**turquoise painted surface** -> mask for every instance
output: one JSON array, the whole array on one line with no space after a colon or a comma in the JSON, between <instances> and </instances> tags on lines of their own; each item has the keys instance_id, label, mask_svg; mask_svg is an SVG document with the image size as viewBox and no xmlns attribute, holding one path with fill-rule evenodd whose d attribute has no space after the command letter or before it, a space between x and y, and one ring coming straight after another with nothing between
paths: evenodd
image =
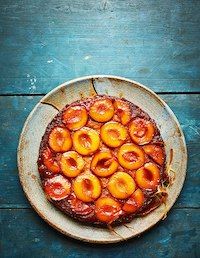
<instances>
[{"instance_id":1,"label":"turquoise painted surface","mask_svg":"<svg viewBox=\"0 0 200 258\"><path fill-rule=\"evenodd\" d=\"M200 19L199 13L200 1L148 0L128 0L124 1L120 0L98 1L70 0L48 1L42 0L28 1L24 0L13 1L1 0L0 5L0 19L1 23L0 32L1 43L0 48L1 71L0 86L0 93L45 93L57 85L69 79L90 74L113 74L127 77L141 82L158 92L164 91L177 92L194 92L199 91L199 65L200 60L199 53L200 47L199 43L200 39L199 27Z\"/></svg>"},{"instance_id":2,"label":"turquoise painted surface","mask_svg":"<svg viewBox=\"0 0 200 258\"><path fill-rule=\"evenodd\" d=\"M1 0L0 5L0 137L0 233L0 247L1 257L89 257L153 257L190 257L199 257L200 253L199 211L200 205L200 171L199 167L200 117L200 52L199 13L200 1L177 1L129 0L125 1L119 0L100 1L60 0L56 1L32 0L9 1ZM19 135L26 117L43 95L59 84L69 79L90 74L112 74L126 77L139 81L155 91L168 103L177 116L185 133L189 156L187 176L183 190L174 207L166 219L141 237L119 244L104 246L87 244L67 238L50 227L32 210L23 193L19 183L16 159L16 151Z\"/></svg>"},{"instance_id":3,"label":"turquoise painted surface","mask_svg":"<svg viewBox=\"0 0 200 258\"><path fill-rule=\"evenodd\" d=\"M99 258L106 257L111 258L115 257L119 258L128 257L135 257L139 258L148 257L154 258L163 257L167 258L178 257L184 258L199 257L199 247L198 240L200 223L198 210L186 209L174 209L169 215L168 219L160 222L160 223L148 232L138 238L133 239L122 243L110 245L100 245L88 244L73 240L62 235L51 228L34 212L31 210L3 210L1 214L1 219L3 224L7 224L7 227L3 227L2 234L7 241L3 241L2 246L3 251L2 253L3 257L54 257L85 258L90 257Z\"/></svg>"}]
</instances>

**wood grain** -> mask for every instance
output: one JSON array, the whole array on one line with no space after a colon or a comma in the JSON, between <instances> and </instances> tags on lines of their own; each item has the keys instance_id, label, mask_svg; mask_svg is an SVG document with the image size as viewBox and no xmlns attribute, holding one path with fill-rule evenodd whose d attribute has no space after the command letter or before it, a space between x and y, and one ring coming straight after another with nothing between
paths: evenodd
<instances>
[{"instance_id":1,"label":"wood grain","mask_svg":"<svg viewBox=\"0 0 200 258\"><path fill-rule=\"evenodd\" d=\"M16 151L18 143L19 135L26 117L35 104L40 100L41 96L18 96L4 97L0 96L0 109L6 111L0 113L0 122L1 120L0 129L2 138L1 147L2 154L0 157L1 166L0 167L0 179L2 192L0 207L6 208L13 207L19 208L30 207L26 200L19 184L18 173L16 161ZM199 119L200 111L200 105L196 105L200 100L200 95L186 94L176 95L160 95L169 105L175 112L181 124L186 137L186 140L189 152L189 161L187 177L183 190L176 204L176 207L199 207L200 200L199 183L200 185L199 176L200 171L197 165L200 158L199 149L199 145L200 133L199 129L200 125Z\"/></svg>"},{"instance_id":2,"label":"wood grain","mask_svg":"<svg viewBox=\"0 0 200 258\"><path fill-rule=\"evenodd\" d=\"M164 221L162 221L155 227L138 238L132 239L126 242L120 244L108 245L92 245L79 242L62 235L49 226L32 210L6 210L1 211L0 217L1 225L1 235L0 237L2 250L1 257L58 257L81 258L92 257L97 258L106 257L111 258L115 257L120 258L122 257L127 258L133 257L142 258L149 257L153 258L162 257L166 258L179 257L183 258L194 257L198 257L200 250L199 240L200 234L200 223L199 218L200 214L199 210L185 209L174 209Z\"/></svg>"},{"instance_id":3,"label":"wood grain","mask_svg":"<svg viewBox=\"0 0 200 258\"><path fill-rule=\"evenodd\" d=\"M141 82L157 92L200 92L200 69L199 65L200 57L200 39L199 26L200 18L199 13L200 1L163 1L144 0L136 1L129 0L123 1L119 0L99 1L92 0L88 1L81 0L69 1L64 0L54 1L37 0L33 1L0 1L0 36L1 40L0 49L1 70L0 85L0 94L29 93L46 93L53 88L67 80L81 76L93 74L110 74L122 76Z\"/></svg>"},{"instance_id":4,"label":"wood grain","mask_svg":"<svg viewBox=\"0 0 200 258\"><path fill-rule=\"evenodd\" d=\"M200 37L199 28L200 18L199 14L200 0L162 0L158 1L150 0L125 0L103 0L99 1L89 0L48 0L15 0L1 0L0 5L0 94L6 97L0 97L0 145L1 149L0 162L0 185L1 189L0 202L0 225L1 229L0 240L1 257L89 257L149 257L153 258L162 257L168 258L175 257L187 258L199 257L200 250L199 235L199 206L200 200L199 183L199 151L200 133L199 129L200 105L200 94L172 94L176 93L200 93L200 87ZM139 238L120 244L108 246L99 246L86 244L64 237L46 224L30 207L26 200L19 184L16 162L16 151L19 135L26 117L42 96L19 96L27 94L44 94L63 82L73 78L90 74L111 74L128 77L144 84L157 92L172 93L161 96L170 106L177 116L185 133L189 156L188 173L182 193L166 220ZM5 95L19 95L10 97Z\"/></svg>"}]
</instances>

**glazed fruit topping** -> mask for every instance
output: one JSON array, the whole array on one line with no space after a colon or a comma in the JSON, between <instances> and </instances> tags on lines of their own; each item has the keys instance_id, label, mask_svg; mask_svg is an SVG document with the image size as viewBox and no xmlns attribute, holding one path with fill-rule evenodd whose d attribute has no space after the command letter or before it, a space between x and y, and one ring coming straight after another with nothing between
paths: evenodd
<instances>
[{"instance_id":1,"label":"glazed fruit topping","mask_svg":"<svg viewBox=\"0 0 200 258\"><path fill-rule=\"evenodd\" d=\"M101 133L100 133L102 141L107 145L110 147L118 147L122 145L126 139L128 135L127 129L121 124L117 122L108 122L102 126L101 129Z\"/></svg>"},{"instance_id":2,"label":"glazed fruit topping","mask_svg":"<svg viewBox=\"0 0 200 258\"><path fill-rule=\"evenodd\" d=\"M58 152L64 152L69 150L72 146L72 142L71 138L70 133L67 128L57 127L55 127L51 132L49 136L49 145L53 151Z\"/></svg>"},{"instance_id":3,"label":"glazed fruit topping","mask_svg":"<svg viewBox=\"0 0 200 258\"><path fill-rule=\"evenodd\" d=\"M68 177L75 177L83 170L85 163L83 159L77 152L73 151L70 151L63 153L61 157L60 164L61 165L61 169L64 175Z\"/></svg>"},{"instance_id":4,"label":"glazed fruit topping","mask_svg":"<svg viewBox=\"0 0 200 258\"><path fill-rule=\"evenodd\" d=\"M80 175L74 180L73 185L74 192L78 199L79 199L85 202L91 202L98 198L100 196L101 192L101 184L98 178L94 175L90 173L86 173Z\"/></svg>"},{"instance_id":5,"label":"glazed fruit topping","mask_svg":"<svg viewBox=\"0 0 200 258\"><path fill-rule=\"evenodd\" d=\"M65 198L70 194L71 188L71 184L68 179L67 179L61 175L57 175L51 178L46 180L44 184L44 188L45 192L50 199L55 200L61 200Z\"/></svg>"},{"instance_id":6,"label":"glazed fruit topping","mask_svg":"<svg viewBox=\"0 0 200 258\"><path fill-rule=\"evenodd\" d=\"M147 120L140 118L135 118L135 119L131 121L129 128L129 132L131 137L134 142L140 145L143 145L149 143L153 138L155 132L154 125L148 120Z\"/></svg>"},{"instance_id":7,"label":"glazed fruit topping","mask_svg":"<svg viewBox=\"0 0 200 258\"><path fill-rule=\"evenodd\" d=\"M127 169L134 170L132 169L137 169L143 165L145 161L145 157L144 152L140 147L136 145L131 143L128 143L121 146L118 152L118 160L121 166Z\"/></svg>"},{"instance_id":8,"label":"glazed fruit topping","mask_svg":"<svg viewBox=\"0 0 200 258\"><path fill-rule=\"evenodd\" d=\"M97 217L100 221L105 222L108 224L112 223L112 222L118 218L120 214L121 208L120 204L112 198L108 197L101 197L96 201L95 212Z\"/></svg>"},{"instance_id":9,"label":"glazed fruit topping","mask_svg":"<svg viewBox=\"0 0 200 258\"><path fill-rule=\"evenodd\" d=\"M145 211L150 212L152 208L147 208L150 202L154 204L153 208L157 207L159 202L162 203L162 196L158 199L155 193L167 177L165 173L165 153L164 144L157 127L154 121L140 109L124 99L102 96L96 96L96 97L75 102L67 106L57 115L49 126L42 140L38 162L38 167L42 181L43 187L48 199L52 201L56 206L69 215L82 221L98 224L104 224L119 223L121 221L127 221L136 215L140 215Z\"/></svg>"},{"instance_id":10,"label":"glazed fruit topping","mask_svg":"<svg viewBox=\"0 0 200 258\"><path fill-rule=\"evenodd\" d=\"M89 204L82 201L75 197L73 197L69 202L71 206L72 211L76 213L77 214L84 216L88 216L86 215L93 213L94 208L92 207L94 206L89 205Z\"/></svg>"},{"instance_id":11,"label":"glazed fruit topping","mask_svg":"<svg viewBox=\"0 0 200 258\"><path fill-rule=\"evenodd\" d=\"M108 189L112 196L119 199L125 199L129 197L135 190L136 185L133 179L128 173L122 172L118 172L111 176L111 177L108 184Z\"/></svg>"},{"instance_id":12,"label":"glazed fruit topping","mask_svg":"<svg viewBox=\"0 0 200 258\"><path fill-rule=\"evenodd\" d=\"M101 177L105 177L109 176L115 172L117 172L116 171L118 167L118 163L110 151L102 151L98 153L93 157L91 164L91 169L96 175Z\"/></svg>"},{"instance_id":13,"label":"glazed fruit topping","mask_svg":"<svg viewBox=\"0 0 200 258\"><path fill-rule=\"evenodd\" d=\"M95 120L95 121L102 122L106 122L110 120L113 117L114 113L114 107L111 100L107 98L103 99L100 99L95 101L90 108L89 115L90 113L91 118Z\"/></svg>"},{"instance_id":14,"label":"glazed fruit topping","mask_svg":"<svg viewBox=\"0 0 200 258\"><path fill-rule=\"evenodd\" d=\"M72 107L68 107L63 113L63 121L70 130L76 130L82 128L86 124L88 119L88 115L86 110L85 107L81 106L70 106Z\"/></svg>"},{"instance_id":15,"label":"glazed fruit topping","mask_svg":"<svg viewBox=\"0 0 200 258\"><path fill-rule=\"evenodd\" d=\"M43 160L44 164L48 170L49 170L54 173L59 173L60 171L60 167L58 162L56 158L55 156L54 158L52 151L48 148L44 150L42 156L43 156Z\"/></svg>"},{"instance_id":16,"label":"glazed fruit topping","mask_svg":"<svg viewBox=\"0 0 200 258\"><path fill-rule=\"evenodd\" d=\"M122 208L125 212L129 213L133 213L137 211L141 208L144 203L145 199L143 192L142 193L141 189L137 189L130 197L123 206L123 208Z\"/></svg>"},{"instance_id":17,"label":"glazed fruit topping","mask_svg":"<svg viewBox=\"0 0 200 258\"><path fill-rule=\"evenodd\" d=\"M73 138L73 145L76 151L81 154L84 155L88 155L94 152L99 148L100 140L99 135L97 131L88 127L84 127L74 133Z\"/></svg>"},{"instance_id":18,"label":"glazed fruit topping","mask_svg":"<svg viewBox=\"0 0 200 258\"><path fill-rule=\"evenodd\" d=\"M154 144L150 144L143 146L143 148L146 154L148 154L157 164L162 165L163 165L164 161L165 161L165 157L164 152L162 147Z\"/></svg>"},{"instance_id":19,"label":"glazed fruit topping","mask_svg":"<svg viewBox=\"0 0 200 258\"><path fill-rule=\"evenodd\" d=\"M128 124L131 119L131 112L130 107L128 103L122 100L118 99L114 102L115 113L118 117L119 118L121 123L124 125Z\"/></svg>"},{"instance_id":20,"label":"glazed fruit topping","mask_svg":"<svg viewBox=\"0 0 200 258\"><path fill-rule=\"evenodd\" d=\"M160 171L157 165L153 163L149 162L150 163L147 163L142 167L136 171L136 175L135 179L139 187L145 189L150 189L154 190L157 189L158 186L160 181Z\"/></svg>"}]
</instances>

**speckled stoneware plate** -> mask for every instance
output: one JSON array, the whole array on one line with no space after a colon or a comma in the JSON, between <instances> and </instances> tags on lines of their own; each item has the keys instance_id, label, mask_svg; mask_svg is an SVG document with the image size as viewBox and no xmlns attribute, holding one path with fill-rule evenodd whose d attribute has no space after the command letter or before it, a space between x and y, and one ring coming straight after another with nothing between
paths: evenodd
<instances>
[{"instance_id":1,"label":"speckled stoneware plate","mask_svg":"<svg viewBox=\"0 0 200 258\"><path fill-rule=\"evenodd\" d=\"M96 76L90 76L72 80L57 87L41 99L30 114L26 121L21 134L18 150L18 164L20 180L24 191L28 199L32 206L41 217L53 227L64 234L71 237L88 242L99 243L112 243L117 242L134 237L149 229L162 219L166 213L172 206L176 200L182 188L186 174L187 152L184 136L176 117L166 103L153 92L141 84L124 78L113 76L98 75ZM94 93L101 94L107 94L113 96L123 97L137 105L151 116L157 123L166 146L167 164L170 162L170 149L174 149L171 167L175 173L175 177L173 185L168 190L168 197L166 207L162 205L145 217L135 219L129 224L129 228L123 225L115 227L115 231L119 234L112 232L105 228L99 228L82 224L70 218L54 207L51 203L47 201L41 186L40 178L37 167L37 161L40 143L43 135L48 124L52 119L65 105L84 97L92 96Z\"/></svg>"}]
</instances>

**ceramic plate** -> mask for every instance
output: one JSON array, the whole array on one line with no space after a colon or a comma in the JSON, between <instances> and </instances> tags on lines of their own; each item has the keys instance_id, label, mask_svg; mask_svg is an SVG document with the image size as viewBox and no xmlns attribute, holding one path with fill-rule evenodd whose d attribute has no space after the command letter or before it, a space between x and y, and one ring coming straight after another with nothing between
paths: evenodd
<instances>
[{"instance_id":1,"label":"ceramic plate","mask_svg":"<svg viewBox=\"0 0 200 258\"><path fill-rule=\"evenodd\" d=\"M168 212L179 195L183 185L186 174L187 153L184 136L179 124L174 114L164 101L148 88L134 81L119 77L113 76L98 75L85 77L70 81L57 87L41 99L41 101L37 104L28 117L22 131L18 148L18 164L20 180L24 191L28 199L32 206L41 217L53 227L64 234L71 237L88 242L99 243L110 243L117 242L137 236L150 228L163 218L166 213L166 208ZM84 97L90 96L95 93L100 94L107 94L112 96L123 97L137 105L151 116L155 121L160 130L166 146L167 166L169 165L170 159L170 150L173 149L173 158L171 163L171 167L175 173L174 183L168 190L169 195L167 201L166 206L162 205L145 217L135 219L129 224L129 228L123 225L115 227L116 234L104 228L99 228L82 224L70 218L54 207L51 203L47 201L41 186L40 178L37 167L37 161L40 142L43 135L48 124L53 118L65 105Z\"/></svg>"}]
</instances>

